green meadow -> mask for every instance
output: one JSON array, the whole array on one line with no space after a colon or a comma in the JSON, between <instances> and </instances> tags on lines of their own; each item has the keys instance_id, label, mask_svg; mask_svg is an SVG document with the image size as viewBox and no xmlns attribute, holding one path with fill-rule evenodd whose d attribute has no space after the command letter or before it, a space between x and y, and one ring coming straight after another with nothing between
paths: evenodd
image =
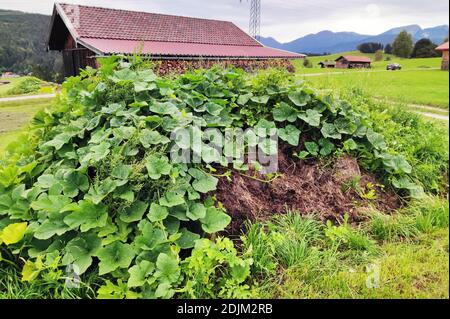
<instances>
[{"instance_id":1,"label":"green meadow","mask_svg":"<svg viewBox=\"0 0 450 319\"><path fill-rule=\"evenodd\" d=\"M350 90L359 90L375 98L385 99L400 103L426 105L449 109L449 73L439 70L441 58L402 59L388 55L391 60L374 62L371 69L322 69L317 65L320 61L333 60L342 55L359 55L370 56L373 60L373 55L356 52L348 52L327 56L309 58L313 64L313 68L305 68L300 61L296 61L296 70L299 79L306 80L319 89L332 90L337 93ZM388 63L399 63L403 66L401 71L385 71Z\"/></svg>"}]
</instances>

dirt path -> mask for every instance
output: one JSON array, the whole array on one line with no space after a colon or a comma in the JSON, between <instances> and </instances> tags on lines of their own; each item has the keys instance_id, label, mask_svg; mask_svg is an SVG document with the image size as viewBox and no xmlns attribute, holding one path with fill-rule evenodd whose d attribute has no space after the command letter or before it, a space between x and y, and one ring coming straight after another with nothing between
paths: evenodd
<instances>
[{"instance_id":1,"label":"dirt path","mask_svg":"<svg viewBox=\"0 0 450 319\"><path fill-rule=\"evenodd\" d=\"M434 113L439 113L444 115L448 115L449 114L449 110L447 109L437 107L428 105L410 104L407 105L410 107L419 110L430 111Z\"/></svg>"},{"instance_id":2,"label":"dirt path","mask_svg":"<svg viewBox=\"0 0 450 319\"><path fill-rule=\"evenodd\" d=\"M0 103L3 102L17 101L24 100L41 99L48 98L52 98L56 96L56 94L43 94L39 95L35 95L21 96L14 97L0 98Z\"/></svg>"},{"instance_id":3,"label":"dirt path","mask_svg":"<svg viewBox=\"0 0 450 319\"><path fill-rule=\"evenodd\" d=\"M407 106L411 111L421 115L427 117L440 120L449 122L449 110L447 109L437 107L428 105L417 104L411 103L405 103L393 101L388 101L384 99L378 98L374 98L377 100L381 102L387 102L392 104L403 105Z\"/></svg>"},{"instance_id":4,"label":"dirt path","mask_svg":"<svg viewBox=\"0 0 450 319\"><path fill-rule=\"evenodd\" d=\"M415 111L415 113L422 115L426 117L437 119L444 121L450 122L449 121L449 115L441 115L433 113L429 113L425 112Z\"/></svg>"}]
</instances>

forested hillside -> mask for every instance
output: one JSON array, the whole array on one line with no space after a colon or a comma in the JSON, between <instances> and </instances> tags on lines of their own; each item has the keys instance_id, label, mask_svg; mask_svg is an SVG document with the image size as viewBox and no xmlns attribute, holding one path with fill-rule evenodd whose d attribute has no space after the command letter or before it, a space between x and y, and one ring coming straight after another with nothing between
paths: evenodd
<instances>
[{"instance_id":1,"label":"forested hillside","mask_svg":"<svg viewBox=\"0 0 450 319\"><path fill-rule=\"evenodd\" d=\"M0 72L7 70L22 74L27 74L31 72L38 77L48 81L56 81L61 80L62 66L62 60L61 55L57 52L46 52L46 39L50 20L50 16L35 14L29 14L21 12L0 10Z\"/></svg>"}]
</instances>

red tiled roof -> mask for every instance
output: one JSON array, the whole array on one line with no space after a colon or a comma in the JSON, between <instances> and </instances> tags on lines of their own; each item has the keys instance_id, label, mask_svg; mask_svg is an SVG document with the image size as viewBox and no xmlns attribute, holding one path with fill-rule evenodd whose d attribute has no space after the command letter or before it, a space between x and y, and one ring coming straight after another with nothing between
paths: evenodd
<instances>
[{"instance_id":1,"label":"red tiled roof","mask_svg":"<svg viewBox=\"0 0 450 319\"><path fill-rule=\"evenodd\" d=\"M95 48L106 54L114 54L126 52L132 53L133 51L156 56L178 56L191 57L195 56L204 57L220 57L249 58L264 58L268 57L279 58L293 58L300 57L301 55L281 50L274 49L262 46L241 46L217 45L194 43L164 42L149 41L117 40L90 38L81 38L79 42L86 46Z\"/></svg>"},{"instance_id":2,"label":"red tiled roof","mask_svg":"<svg viewBox=\"0 0 450 319\"><path fill-rule=\"evenodd\" d=\"M63 4L56 4L56 8L77 42L100 54L110 54L114 53L131 54L143 43L143 54L162 56L186 56L260 58L301 58L303 55L265 47L231 22L140 12L75 5Z\"/></svg>"},{"instance_id":3,"label":"red tiled roof","mask_svg":"<svg viewBox=\"0 0 450 319\"><path fill-rule=\"evenodd\" d=\"M362 56L342 56L335 60L337 61L343 58L348 61L351 62L357 63L359 62L366 63L370 63L372 62L370 58Z\"/></svg>"},{"instance_id":4,"label":"red tiled roof","mask_svg":"<svg viewBox=\"0 0 450 319\"><path fill-rule=\"evenodd\" d=\"M435 50L440 51L448 51L449 49L449 42L447 42L437 47Z\"/></svg>"}]
</instances>

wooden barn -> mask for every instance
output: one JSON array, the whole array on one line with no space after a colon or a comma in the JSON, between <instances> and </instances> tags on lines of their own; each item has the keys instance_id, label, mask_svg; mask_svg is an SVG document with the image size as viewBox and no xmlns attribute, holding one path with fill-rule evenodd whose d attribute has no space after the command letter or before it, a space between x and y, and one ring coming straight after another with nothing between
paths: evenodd
<instances>
[{"instance_id":1,"label":"wooden barn","mask_svg":"<svg viewBox=\"0 0 450 319\"><path fill-rule=\"evenodd\" d=\"M294 70L290 60L304 58L304 55L266 47L247 34L231 22L160 14L55 3L48 40L48 49L62 51L66 76L79 75L79 70L88 66L97 67L97 57L119 54L128 55L136 53L143 55L147 58L159 61L159 73L166 73L171 70L182 72L188 68L207 67L217 63L229 64L248 69L266 68L271 66L283 67Z\"/></svg>"},{"instance_id":2,"label":"wooden barn","mask_svg":"<svg viewBox=\"0 0 450 319\"><path fill-rule=\"evenodd\" d=\"M321 66L321 68L335 68L336 66L336 62L334 61L322 61L324 62L320 62L317 64Z\"/></svg>"},{"instance_id":3,"label":"wooden barn","mask_svg":"<svg viewBox=\"0 0 450 319\"><path fill-rule=\"evenodd\" d=\"M372 62L370 58L362 56L340 56L339 58L335 60L336 64L336 68L346 69L363 68L370 68Z\"/></svg>"},{"instance_id":4,"label":"wooden barn","mask_svg":"<svg viewBox=\"0 0 450 319\"><path fill-rule=\"evenodd\" d=\"M436 50L442 52L442 58L441 69L444 70L449 70L449 42L447 42L437 47Z\"/></svg>"}]
</instances>

